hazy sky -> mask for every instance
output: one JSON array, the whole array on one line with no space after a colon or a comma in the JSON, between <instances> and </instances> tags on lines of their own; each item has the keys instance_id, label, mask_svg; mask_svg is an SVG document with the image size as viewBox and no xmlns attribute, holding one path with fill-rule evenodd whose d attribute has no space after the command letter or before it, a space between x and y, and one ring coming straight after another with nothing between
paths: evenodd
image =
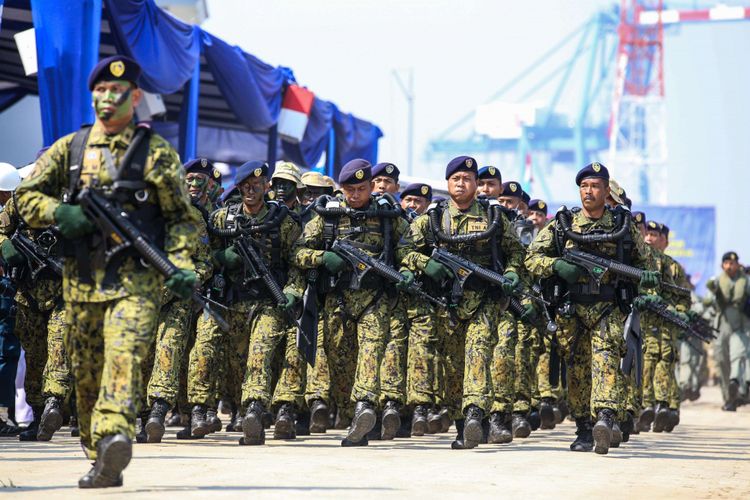
<instances>
[{"instance_id":1,"label":"hazy sky","mask_svg":"<svg viewBox=\"0 0 750 500\"><path fill-rule=\"evenodd\" d=\"M415 79L415 171L416 175L440 177L441 171L424 171L423 153L427 142L486 99L529 63L601 9L609 9L617 2L590 0L539 0L535 1L447 0L278 0L272 1L208 0L209 18L203 27L272 64L292 67L299 82L345 110L377 123L386 134L380 144L380 158L406 166L407 151L405 101L392 76L393 70L413 68ZM667 186L651 186L658 196L663 189L671 205L717 205L717 252L732 248L750 262L750 236L743 216L750 213L750 198L746 193L750 178L747 166L750 155L750 64L746 55L750 45L750 22L689 25L667 31L665 38L665 66L668 160L666 168ZM565 200L575 193L572 171L567 179L556 180L551 189ZM578 102L562 102L563 107L574 108ZM750 5L749 1L723 3ZM624 186L633 193L637 188Z\"/></svg>"}]
</instances>

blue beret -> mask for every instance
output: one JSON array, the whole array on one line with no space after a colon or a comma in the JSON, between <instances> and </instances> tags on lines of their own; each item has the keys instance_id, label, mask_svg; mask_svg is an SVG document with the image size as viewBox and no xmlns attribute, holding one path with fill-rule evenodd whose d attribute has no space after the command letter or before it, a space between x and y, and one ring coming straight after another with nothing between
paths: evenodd
<instances>
[{"instance_id":1,"label":"blue beret","mask_svg":"<svg viewBox=\"0 0 750 500\"><path fill-rule=\"evenodd\" d=\"M221 174L213 165L208 159L204 158L196 158L184 164L185 173L190 172L200 173L210 177L208 178L220 179Z\"/></svg>"},{"instance_id":2,"label":"blue beret","mask_svg":"<svg viewBox=\"0 0 750 500\"><path fill-rule=\"evenodd\" d=\"M739 259L737 253L732 251L730 251L723 254L722 258L722 262L729 260L734 261L738 261Z\"/></svg>"},{"instance_id":3,"label":"blue beret","mask_svg":"<svg viewBox=\"0 0 750 500\"><path fill-rule=\"evenodd\" d=\"M663 225L661 223L654 221L649 221L646 225L647 230L656 231L660 233L661 233Z\"/></svg>"},{"instance_id":4,"label":"blue beret","mask_svg":"<svg viewBox=\"0 0 750 500\"><path fill-rule=\"evenodd\" d=\"M527 192L523 191L522 192L522 198L524 203L528 206L528 205L530 201L530 196Z\"/></svg>"},{"instance_id":5,"label":"blue beret","mask_svg":"<svg viewBox=\"0 0 750 500\"><path fill-rule=\"evenodd\" d=\"M529 210L541 212L547 215L548 213L548 205L543 200L537 199L531 199L528 204Z\"/></svg>"},{"instance_id":6,"label":"blue beret","mask_svg":"<svg viewBox=\"0 0 750 500\"><path fill-rule=\"evenodd\" d=\"M645 224L646 222L646 217L645 213L640 211L635 211L637 212L632 212L632 217L635 223L638 224Z\"/></svg>"},{"instance_id":7,"label":"blue beret","mask_svg":"<svg viewBox=\"0 0 750 500\"><path fill-rule=\"evenodd\" d=\"M390 177L395 180L398 180L400 172L397 166L391 163L383 162L384 163L379 163L372 167L372 177L374 178L380 176Z\"/></svg>"},{"instance_id":8,"label":"blue beret","mask_svg":"<svg viewBox=\"0 0 750 500\"><path fill-rule=\"evenodd\" d=\"M129 81L137 85L137 81L141 73L141 68L136 61L128 57L120 55L115 55L101 60L95 66L90 73L88 79L88 87L91 92L97 82L102 81L122 80Z\"/></svg>"},{"instance_id":9,"label":"blue beret","mask_svg":"<svg viewBox=\"0 0 750 500\"><path fill-rule=\"evenodd\" d=\"M500 196L509 197L515 197L523 200L523 191L519 183L514 181L509 181L504 183L503 184L503 190Z\"/></svg>"},{"instance_id":10,"label":"blue beret","mask_svg":"<svg viewBox=\"0 0 750 500\"><path fill-rule=\"evenodd\" d=\"M401 193L401 200L404 197L409 195L423 197L430 201L432 200L432 189L429 185L422 183L412 183L407 186Z\"/></svg>"},{"instance_id":11,"label":"blue beret","mask_svg":"<svg viewBox=\"0 0 750 500\"><path fill-rule=\"evenodd\" d=\"M372 178L372 168L370 163L363 159L355 159L346 163L342 168L339 174L338 181L338 185L351 184L356 184L373 179Z\"/></svg>"},{"instance_id":12,"label":"blue beret","mask_svg":"<svg viewBox=\"0 0 750 500\"><path fill-rule=\"evenodd\" d=\"M255 160L247 162L238 168L235 173L234 184L238 185L249 177L267 177L269 169L268 164L264 162Z\"/></svg>"},{"instance_id":13,"label":"blue beret","mask_svg":"<svg viewBox=\"0 0 750 500\"><path fill-rule=\"evenodd\" d=\"M435 196L432 201L434 203L438 203L446 200L446 198L438 195L439 196Z\"/></svg>"},{"instance_id":14,"label":"blue beret","mask_svg":"<svg viewBox=\"0 0 750 500\"><path fill-rule=\"evenodd\" d=\"M662 223L661 226L661 233L666 236L668 236L670 231L670 229L666 224Z\"/></svg>"},{"instance_id":15,"label":"blue beret","mask_svg":"<svg viewBox=\"0 0 750 500\"><path fill-rule=\"evenodd\" d=\"M502 178L500 170L493 166L485 166L478 170L478 179L486 179L493 178L497 179L502 183Z\"/></svg>"},{"instance_id":16,"label":"blue beret","mask_svg":"<svg viewBox=\"0 0 750 500\"><path fill-rule=\"evenodd\" d=\"M593 162L580 170L577 174L575 180L579 187L583 179L588 178L600 178L609 181L609 173L607 168L602 164L597 162Z\"/></svg>"},{"instance_id":17,"label":"blue beret","mask_svg":"<svg viewBox=\"0 0 750 500\"><path fill-rule=\"evenodd\" d=\"M477 164L476 160L471 157L467 156L460 156L455 158L449 162L446 168L445 177L446 180L452 175L457 172L462 171L467 171L477 173Z\"/></svg>"}]
</instances>

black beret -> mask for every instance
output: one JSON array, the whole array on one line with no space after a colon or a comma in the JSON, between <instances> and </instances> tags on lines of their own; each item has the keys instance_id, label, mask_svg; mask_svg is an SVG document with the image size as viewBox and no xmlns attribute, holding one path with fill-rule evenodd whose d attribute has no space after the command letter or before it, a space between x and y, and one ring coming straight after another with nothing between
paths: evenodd
<instances>
[{"instance_id":1,"label":"black beret","mask_svg":"<svg viewBox=\"0 0 750 500\"><path fill-rule=\"evenodd\" d=\"M511 197L515 197L521 199L523 198L523 191L519 183L512 181L507 182L503 183L503 190L500 196Z\"/></svg>"},{"instance_id":2,"label":"black beret","mask_svg":"<svg viewBox=\"0 0 750 500\"><path fill-rule=\"evenodd\" d=\"M455 158L449 162L446 168L445 177L446 180L455 173L461 171L466 171L470 172L477 173L477 163L475 159L471 157L467 156L460 156Z\"/></svg>"},{"instance_id":3,"label":"black beret","mask_svg":"<svg viewBox=\"0 0 750 500\"><path fill-rule=\"evenodd\" d=\"M256 161L247 162L238 168L234 177L234 184L238 185L249 177L267 177L269 169L268 164L262 161Z\"/></svg>"},{"instance_id":4,"label":"black beret","mask_svg":"<svg viewBox=\"0 0 750 500\"><path fill-rule=\"evenodd\" d=\"M662 223L661 226L661 233L666 236L668 236L670 231L670 228L666 225Z\"/></svg>"},{"instance_id":5,"label":"black beret","mask_svg":"<svg viewBox=\"0 0 750 500\"><path fill-rule=\"evenodd\" d=\"M722 262L730 260L733 261L739 261L739 258L736 252L730 251L725 253L724 253L722 257Z\"/></svg>"},{"instance_id":6,"label":"black beret","mask_svg":"<svg viewBox=\"0 0 750 500\"><path fill-rule=\"evenodd\" d=\"M493 166L486 166L479 169L478 174L478 179L486 179L493 178L497 179L502 183L502 178L500 170Z\"/></svg>"},{"instance_id":7,"label":"black beret","mask_svg":"<svg viewBox=\"0 0 750 500\"><path fill-rule=\"evenodd\" d=\"M132 82L137 85L137 81L141 73L141 68L136 61L128 57L120 55L115 55L101 60L95 66L90 73L88 79L88 86L89 90L93 90L95 84L101 81L123 80Z\"/></svg>"},{"instance_id":8,"label":"black beret","mask_svg":"<svg viewBox=\"0 0 750 500\"><path fill-rule=\"evenodd\" d=\"M371 164L367 161L363 159L354 159L345 164L342 168L339 174L338 183L339 185L360 183L372 179L372 171Z\"/></svg>"},{"instance_id":9,"label":"black beret","mask_svg":"<svg viewBox=\"0 0 750 500\"><path fill-rule=\"evenodd\" d=\"M443 202L441 201L446 201L446 198L442 196L438 195L439 196L435 196L432 201L434 203Z\"/></svg>"},{"instance_id":10,"label":"black beret","mask_svg":"<svg viewBox=\"0 0 750 500\"><path fill-rule=\"evenodd\" d=\"M184 164L185 173L190 172L200 173L212 178L214 175L215 169L213 165L208 159L204 158L196 158Z\"/></svg>"},{"instance_id":11,"label":"black beret","mask_svg":"<svg viewBox=\"0 0 750 500\"><path fill-rule=\"evenodd\" d=\"M646 225L647 230L656 231L660 233L661 233L662 229L662 224L654 221L649 221Z\"/></svg>"},{"instance_id":12,"label":"black beret","mask_svg":"<svg viewBox=\"0 0 750 500\"><path fill-rule=\"evenodd\" d=\"M432 199L432 190L431 186L423 183L412 183L405 188L400 195L402 200L406 196L417 196L425 198L429 201L433 200Z\"/></svg>"},{"instance_id":13,"label":"black beret","mask_svg":"<svg viewBox=\"0 0 750 500\"><path fill-rule=\"evenodd\" d=\"M395 180L398 180L400 172L397 166L391 163L383 162L379 163L372 167L372 178L376 177L381 176L389 177Z\"/></svg>"},{"instance_id":14,"label":"black beret","mask_svg":"<svg viewBox=\"0 0 750 500\"><path fill-rule=\"evenodd\" d=\"M575 180L577 185L580 186L582 180L586 178L600 178L609 181L609 173L607 168L602 164L597 162L593 162L580 170L577 174Z\"/></svg>"},{"instance_id":15,"label":"black beret","mask_svg":"<svg viewBox=\"0 0 750 500\"><path fill-rule=\"evenodd\" d=\"M645 213L640 211L635 211L637 212L632 212L632 216L635 223L638 224L645 224L646 222L646 217Z\"/></svg>"},{"instance_id":16,"label":"black beret","mask_svg":"<svg viewBox=\"0 0 750 500\"><path fill-rule=\"evenodd\" d=\"M524 191L522 191L522 198L524 203L528 206L528 205L530 201L530 195Z\"/></svg>"},{"instance_id":17,"label":"black beret","mask_svg":"<svg viewBox=\"0 0 750 500\"><path fill-rule=\"evenodd\" d=\"M543 200L537 199L531 199L528 204L529 210L534 211L543 212L546 216L548 213L548 206Z\"/></svg>"}]
</instances>

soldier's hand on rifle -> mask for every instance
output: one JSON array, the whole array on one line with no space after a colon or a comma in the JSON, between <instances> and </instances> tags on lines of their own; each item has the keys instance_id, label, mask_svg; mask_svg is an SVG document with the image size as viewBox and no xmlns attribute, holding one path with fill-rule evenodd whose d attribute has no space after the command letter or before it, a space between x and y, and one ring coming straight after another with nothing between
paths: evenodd
<instances>
[{"instance_id":1,"label":"soldier's hand on rifle","mask_svg":"<svg viewBox=\"0 0 750 500\"><path fill-rule=\"evenodd\" d=\"M409 288L414 281L415 277L413 273L409 270L405 270L400 273L405 279L396 283L396 288L400 290L405 290Z\"/></svg>"},{"instance_id":2,"label":"soldier's hand on rifle","mask_svg":"<svg viewBox=\"0 0 750 500\"><path fill-rule=\"evenodd\" d=\"M24 264L26 259L23 254L16 249L11 240L7 240L3 241L2 245L0 245L0 252L3 258L8 265L12 267L15 266L20 266Z\"/></svg>"},{"instance_id":3,"label":"soldier's hand on rifle","mask_svg":"<svg viewBox=\"0 0 750 500\"><path fill-rule=\"evenodd\" d=\"M338 255L334 252L330 251L325 251L323 255L323 259L322 263L328 271L334 274L338 273L344 268L346 264L345 260Z\"/></svg>"},{"instance_id":4,"label":"soldier's hand on rifle","mask_svg":"<svg viewBox=\"0 0 750 500\"><path fill-rule=\"evenodd\" d=\"M430 259L425 266L424 273L435 282L440 283L452 277L452 273L448 267L432 259Z\"/></svg>"},{"instance_id":5,"label":"soldier's hand on rifle","mask_svg":"<svg viewBox=\"0 0 750 500\"><path fill-rule=\"evenodd\" d=\"M286 293L284 294L287 300L287 303L281 307L284 312L290 311L294 308L300 298L291 293Z\"/></svg>"},{"instance_id":6,"label":"soldier's hand on rifle","mask_svg":"<svg viewBox=\"0 0 750 500\"><path fill-rule=\"evenodd\" d=\"M689 318L690 321L694 321L700 318L701 317L699 313L691 309L692 310L687 310L686 313Z\"/></svg>"},{"instance_id":7,"label":"soldier's hand on rifle","mask_svg":"<svg viewBox=\"0 0 750 500\"><path fill-rule=\"evenodd\" d=\"M180 269L173 274L166 280L165 285L177 296L184 300L190 298L197 282L197 275L193 271L182 269Z\"/></svg>"},{"instance_id":8,"label":"soldier's hand on rifle","mask_svg":"<svg viewBox=\"0 0 750 500\"><path fill-rule=\"evenodd\" d=\"M502 289L504 294L508 296L512 295L514 291L520 282L520 277L514 272L510 271L503 274L503 277L506 278L507 282L502 284Z\"/></svg>"},{"instance_id":9,"label":"soldier's hand on rifle","mask_svg":"<svg viewBox=\"0 0 750 500\"><path fill-rule=\"evenodd\" d=\"M524 311L520 317L521 321L534 321L537 316L537 310L533 304L525 304L524 307Z\"/></svg>"},{"instance_id":10,"label":"soldier's hand on rifle","mask_svg":"<svg viewBox=\"0 0 750 500\"><path fill-rule=\"evenodd\" d=\"M55 210L53 216L61 234L67 239L76 239L91 233L97 228L86 216L80 205L60 204Z\"/></svg>"},{"instance_id":11,"label":"soldier's hand on rifle","mask_svg":"<svg viewBox=\"0 0 750 500\"><path fill-rule=\"evenodd\" d=\"M566 261L559 257L553 264L553 271L561 278L568 283L576 283L582 274L583 275L584 271L581 267Z\"/></svg>"},{"instance_id":12,"label":"soldier's hand on rifle","mask_svg":"<svg viewBox=\"0 0 750 500\"><path fill-rule=\"evenodd\" d=\"M650 289L655 288L659 285L660 279L660 274L656 271L652 271L644 270L641 276L639 286L643 289Z\"/></svg>"},{"instance_id":13,"label":"soldier's hand on rifle","mask_svg":"<svg viewBox=\"0 0 750 500\"><path fill-rule=\"evenodd\" d=\"M230 270L237 269L242 266L242 259L240 255L236 252L234 250L232 246L228 247L228 248L216 251L214 255L216 260L222 265L226 268Z\"/></svg>"},{"instance_id":14,"label":"soldier's hand on rifle","mask_svg":"<svg viewBox=\"0 0 750 500\"><path fill-rule=\"evenodd\" d=\"M674 312L675 316L679 317L682 321L690 323L690 316L687 314L683 312L677 311Z\"/></svg>"},{"instance_id":15,"label":"soldier's hand on rifle","mask_svg":"<svg viewBox=\"0 0 750 500\"><path fill-rule=\"evenodd\" d=\"M660 304L662 301L661 297L657 295L640 295L634 299L633 304L639 311L645 310L649 304Z\"/></svg>"}]
</instances>

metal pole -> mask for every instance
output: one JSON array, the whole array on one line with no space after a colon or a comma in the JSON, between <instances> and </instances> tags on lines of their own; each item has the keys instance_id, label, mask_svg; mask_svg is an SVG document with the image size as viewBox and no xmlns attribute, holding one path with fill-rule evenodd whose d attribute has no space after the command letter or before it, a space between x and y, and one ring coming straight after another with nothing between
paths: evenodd
<instances>
[{"instance_id":1,"label":"metal pole","mask_svg":"<svg viewBox=\"0 0 750 500\"><path fill-rule=\"evenodd\" d=\"M408 148L407 169L408 175L413 175L413 154L414 132L414 86L414 73L413 68L409 68L409 75L408 86L404 84L404 83L396 70L393 70L393 75L398 85L407 101L408 109Z\"/></svg>"},{"instance_id":2,"label":"metal pole","mask_svg":"<svg viewBox=\"0 0 750 500\"><path fill-rule=\"evenodd\" d=\"M183 96L184 101L179 124L180 139L179 142L181 159L183 163L195 158L197 154L198 121L199 115L200 75L200 62L197 61L191 78L185 85Z\"/></svg>"}]
</instances>

